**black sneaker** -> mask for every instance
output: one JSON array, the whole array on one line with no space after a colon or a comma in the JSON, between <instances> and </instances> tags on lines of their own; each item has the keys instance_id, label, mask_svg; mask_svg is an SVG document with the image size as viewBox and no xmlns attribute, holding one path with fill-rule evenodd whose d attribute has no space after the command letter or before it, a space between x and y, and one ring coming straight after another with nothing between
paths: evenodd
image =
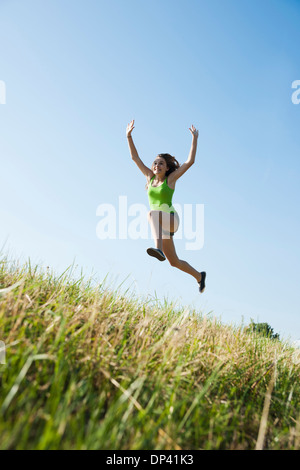
<instances>
[{"instance_id":1,"label":"black sneaker","mask_svg":"<svg viewBox=\"0 0 300 470\"><path fill-rule=\"evenodd\" d=\"M159 249L155 248L149 248L148 247L147 252L150 256L156 257L159 261L163 261L166 260L164 253Z\"/></svg>"},{"instance_id":2,"label":"black sneaker","mask_svg":"<svg viewBox=\"0 0 300 470\"><path fill-rule=\"evenodd\" d=\"M205 288L205 282L206 276L206 272L201 272L201 281L198 282L199 286L200 286L199 288L199 292L202 293L204 292Z\"/></svg>"}]
</instances>

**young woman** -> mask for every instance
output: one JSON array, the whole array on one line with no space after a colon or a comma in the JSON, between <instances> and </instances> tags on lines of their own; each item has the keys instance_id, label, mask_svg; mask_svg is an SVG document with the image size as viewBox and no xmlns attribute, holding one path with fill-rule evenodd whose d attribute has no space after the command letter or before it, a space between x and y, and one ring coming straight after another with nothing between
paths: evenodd
<instances>
[{"instance_id":1,"label":"young woman","mask_svg":"<svg viewBox=\"0 0 300 470\"><path fill-rule=\"evenodd\" d=\"M171 265L193 276L199 284L199 290L201 294L205 289L205 284L206 272L199 272L184 260L179 259L176 253L173 238L174 233L178 230L179 222L179 218L177 213L172 205L172 198L175 188L176 181L194 164L197 146L198 132L193 125L189 129L192 135L192 143L190 152L187 161L180 166L176 159L168 154L159 154L155 159L152 165L151 169L144 165L138 154L131 135L134 128L134 119L127 126L126 134L132 159L137 165L141 172L146 176L150 209L148 217L153 237L155 241L156 248L148 248L147 253L161 261L165 261L166 257Z\"/></svg>"}]
</instances>

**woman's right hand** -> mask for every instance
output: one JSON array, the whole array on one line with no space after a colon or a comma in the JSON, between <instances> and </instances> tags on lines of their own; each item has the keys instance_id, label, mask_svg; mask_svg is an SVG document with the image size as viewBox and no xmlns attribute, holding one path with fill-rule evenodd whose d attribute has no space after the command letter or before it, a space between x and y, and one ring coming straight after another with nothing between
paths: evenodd
<instances>
[{"instance_id":1,"label":"woman's right hand","mask_svg":"<svg viewBox=\"0 0 300 470\"><path fill-rule=\"evenodd\" d=\"M132 136L131 135L131 134L134 128L134 120L133 120L127 125L126 134L127 138Z\"/></svg>"}]
</instances>

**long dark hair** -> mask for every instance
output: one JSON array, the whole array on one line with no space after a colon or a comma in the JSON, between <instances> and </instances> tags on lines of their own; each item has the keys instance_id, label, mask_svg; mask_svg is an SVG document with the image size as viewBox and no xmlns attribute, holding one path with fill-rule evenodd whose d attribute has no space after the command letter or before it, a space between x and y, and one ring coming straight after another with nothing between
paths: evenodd
<instances>
[{"instance_id":1,"label":"long dark hair","mask_svg":"<svg viewBox=\"0 0 300 470\"><path fill-rule=\"evenodd\" d=\"M174 157L169 154L165 153L161 154L159 154L158 157L161 157L165 159L166 163L169 168L166 173L166 176L168 176L173 172L179 168L180 166L179 162Z\"/></svg>"}]
</instances>

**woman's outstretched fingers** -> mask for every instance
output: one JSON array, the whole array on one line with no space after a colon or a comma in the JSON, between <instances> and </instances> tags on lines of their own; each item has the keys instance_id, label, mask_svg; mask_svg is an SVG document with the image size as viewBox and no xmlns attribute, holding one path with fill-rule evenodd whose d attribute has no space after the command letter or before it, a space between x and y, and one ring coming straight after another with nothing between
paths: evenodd
<instances>
[{"instance_id":1,"label":"woman's outstretched fingers","mask_svg":"<svg viewBox=\"0 0 300 470\"><path fill-rule=\"evenodd\" d=\"M192 135L198 137L198 131L194 126L193 124L190 129L189 127L189 129Z\"/></svg>"},{"instance_id":2,"label":"woman's outstretched fingers","mask_svg":"<svg viewBox=\"0 0 300 470\"><path fill-rule=\"evenodd\" d=\"M134 128L134 120L133 120L127 125L126 134L128 138L130 136L132 131Z\"/></svg>"}]
</instances>

